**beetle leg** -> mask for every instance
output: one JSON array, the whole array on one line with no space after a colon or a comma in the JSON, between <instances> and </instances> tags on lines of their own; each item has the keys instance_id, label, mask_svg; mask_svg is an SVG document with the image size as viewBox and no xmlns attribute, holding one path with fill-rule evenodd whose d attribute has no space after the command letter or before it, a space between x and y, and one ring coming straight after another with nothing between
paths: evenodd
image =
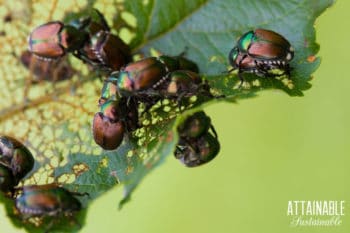
<instances>
[{"instance_id":1,"label":"beetle leg","mask_svg":"<svg viewBox=\"0 0 350 233\"><path fill-rule=\"evenodd\" d=\"M47 233L49 233L50 229L51 230L54 223L54 219L52 219L49 223L44 232Z\"/></svg>"},{"instance_id":2,"label":"beetle leg","mask_svg":"<svg viewBox=\"0 0 350 233\"><path fill-rule=\"evenodd\" d=\"M73 51L75 52L72 52L73 56L74 56L80 60L91 65L92 65L91 62L92 61L84 56L84 55L77 51Z\"/></svg>"},{"instance_id":3,"label":"beetle leg","mask_svg":"<svg viewBox=\"0 0 350 233\"><path fill-rule=\"evenodd\" d=\"M205 86L201 86L199 90L200 93L202 93L200 94L209 98L221 98L226 96L223 95L215 96L211 94L210 89L208 85L203 85Z\"/></svg>"},{"instance_id":4,"label":"beetle leg","mask_svg":"<svg viewBox=\"0 0 350 233\"><path fill-rule=\"evenodd\" d=\"M238 73L238 77L240 80L239 88L241 88L245 80L244 79L242 74L243 72L244 71L240 68L243 61L248 55L247 54L243 55L243 56L239 62L238 69L239 70Z\"/></svg>"},{"instance_id":5,"label":"beetle leg","mask_svg":"<svg viewBox=\"0 0 350 233\"><path fill-rule=\"evenodd\" d=\"M227 71L223 71L222 74L226 74L227 73L228 74L232 72L238 68L233 68Z\"/></svg>"},{"instance_id":6,"label":"beetle leg","mask_svg":"<svg viewBox=\"0 0 350 233\"><path fill-rule=\"evenodd\" d=\"M178 144L176 146L177 150L178 148L182 153L184 151L186 147Z\"/></svg>"},{"instance_id":7,"label":"beetle leg","mask_svg":"<svg viewBox=\"0 0 350 233\"><path fill-rule=\"evenodd\" d=\"M211 123L210 128L212 131L215 137L215 139L218 139L218 136L216 131L212 124Z\"/></svg>"},{"instance_id":8,"label":"beetle leg","mask_svg":"<svg viewBox=\"0 0 350 233\"><path fill-rule=\"evenodd\" d=\"M278 74L274 74L270 73L269 72L270 69L271 71L272 67L267 65L257 63L256 59L255 62L257 69L257 73L260 77L260 75L264 77L274 77L278 76Z\"/></svg>"},{"instance_id":9,"label":"beetle leg","mask_svg":"<svg viewBox=\"0 0 350 233\"><path fill-rule=\"evenodd\" d=\"M288 65L290 64L284 64L282 63L277 67L281 70L283 70L283 73L281 74L276 74L275 77L283 76L287 76L288 79L291 79L290 75L291 77L291 74L290 73L292 69L293 68Z\"/></svg>"},{"instance_id":10,"label":"beetle leg","mask_svg":"<svg viewBox=\"0 0 350 233\"><path fill-rule=\"evenodd\" d=\"M71 194L75 196L88 196L90 199L90 194L86 192L82 193L78 192L72 192L70 191Z\"/></svg>"},{"instance_id":11,"label":"beetle leg","mask_svg":"<svg viewBox=\"0 0 350 233\"><path fill-rule=\"evenodd\" d=\"M266 64L258 63L257 60L254 60L255 66L256 66L258 71L264 74L266 73L267 76L268 74L268 70L269 70L272 68Z\"/></svg>"},{"instance_id":12,"label":"beetle leg","mask_svg":"<svg viewBox=\"0 0 350 233\"><path fill-rule=\"evenodd\" d=\"M291 73L290 73L292 69L289 65L290 64L286 64L284 70L286 72L283 72L287 75L288 79L291 79Z\"/></svg>"},{"instance_id":13,"label":"beetle leg","mask_svg":"<svg viewBox=\"0 0 350 233\"><path fill-rule=\"evenodd\" d=\"M7 167L7 168L11 168L11 166L5 162L4 161L0 161L0 165Z\"/></svg>"},{"instance_id":14,"label":"beetle leg","mask_svg":"<svg viewBox=\"0 0 350 233\"><path fill-rule=\"evenodd\" d=\"M95 8L93 10L96 12L101 21L102 25L104 28L104 30L109 32L110 31L110 27L109 27L107 22L105 18L101 12Z\"/></svg>"},{"instance_id":15,"label":"beetle leg","mask_svg":"<svg viewBox=\"0 0 350 233\"><path fill-rule=\"evenodd\" d=\"M74 56L85 63L89 64L90 65L95 69L107 72L108 73L112 70L107 66L103 65L102 63L98 63L93 61L82 54L81 52L77 51L72 53L73 55Z\"/></svg>"},{"instance_id":16,"label":"beetle leg","mask_svg":"<svg viewBox=\"0 0 350 233\"><path fill-rule=\"evenodd\" d=\"M182 107L183 107L182 102L183 97L184 99L185 93L180 93L180 96L179 94L176 100L178 107L181 113L183 112Z\"/></svg>"},{"instance_id":17,"label":"beetle leg","mask_svg":"<svg viewBox=\"0 0 350 233\"><path fill-rule=\"evenodd\" d=\"M238 88L241 88L245 80L244 79L242 75L243 71L239 69L238 76L239 80L240 78L240 83Z\"/></svg>"},{"instance_id":18,"label":"beetle leg","mask_svg":"<svg viewBox=\"0 0 350 233\"><path fill-rule=\"evenodd\" d=\"M216 99L226 98L226 95L223 94L214 96L212 97Z\"/></svg>"},{"instance_id":19,"label":"beetle leg","mask_svg":"<svg viewBox=\"0 0 350 233\"><path fill-rule=\"evenodd\" d=\"M210 91L210 87L207 80L205 78L202 83L194 85L189 92L190 93L200 93L198 94L209 98L216 98L216 97L212 95ZM192 96L191 94L190 96Z\"/></svg>"},{"instance_id":20,"label":"beetle leg","mask_svg":"<svg viewBox=\"0 0 350 233\"><path fill-rule=\"evenodd\" d=\"M79 221L78 221L74 215L70 215L70 219L72 219L72 221L78 226L79 230L82 226Z\"/></svg>"},{"instance_id":21,"label":"beetle leg","mask_svg":"<svg viewBox=\"0 0 350 233\"><path fill-rule=\"evenodd\" d=\"M129 131L133 131L141 127L138 121L138 102L137 98L133 97L128 97L127 100L127 102L125 106L125 109L122 110L123 113L121 114L123 118L122 119L122 120L125 124L126 132L129 133ZM136 105L136 110L135 114L137 114L137 122L134 121L136 120L133 115L133 112L129 110L131 109L129 108L134 108Z\"/></svg>"},{"instance_id":22,"label":"beetle leg","mask_svg":"<svg viewBox=\"0 0 350 233\"><path fill-rule=\"evenodd\" d=\"M153 97L148 96L148 97L145 101L144 97L140 102L142 102L144 105L145 106L143 112L142 110L141 116L145 116L143 115L149 112L149 111L157 102L162 100L161 97L157 96Z\"/></svg>"}]
</instances>

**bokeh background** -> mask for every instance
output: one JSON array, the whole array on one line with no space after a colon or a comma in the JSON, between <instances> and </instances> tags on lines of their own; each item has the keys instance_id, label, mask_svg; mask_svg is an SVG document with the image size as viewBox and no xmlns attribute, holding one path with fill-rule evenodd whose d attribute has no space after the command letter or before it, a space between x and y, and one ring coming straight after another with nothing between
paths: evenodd
<instances>
[{"instance_id":1,"label":"bokeh background","mask_svg":"<svg viewBox=\"0 0 350 233\"><path fill-rule=\"evenodd\" d=\"M317 40L321 46L319 54L322 58L321 66L314 74L313 87L305 93L305 97L290 97L280 91L267 91L259 93L258 98L241 101L237 104L220 104L206 108L206 112L210 115L220 138L222 149L218 157L212 162L202 167L191 169L185 168L170 155L166 163L146 177L134 193L131 201L119 212L117 202L122 197L122 188L114 189L96 201L90 206L85 226L81 232L87 233L106 232L151 233L165 232L202 233L211 232L270 233L276 232L293 233L303 232L308 233L341 233L350 232L350 103L350 76L349 72L350 62L349 28L350 24L350 1L338 0L334 6L326 11L316 22ZM346 200L346 206L342 225L337 227L290 227L291 218L287 216L287 200ZM3 206L0 206L0 232L25 232L14 228L6 218Z\"/></svg>"}]
</instances>

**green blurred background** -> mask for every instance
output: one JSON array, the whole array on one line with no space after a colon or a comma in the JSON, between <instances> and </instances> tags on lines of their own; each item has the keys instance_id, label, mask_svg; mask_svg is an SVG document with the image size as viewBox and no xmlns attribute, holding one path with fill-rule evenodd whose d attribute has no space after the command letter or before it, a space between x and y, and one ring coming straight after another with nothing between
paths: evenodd
<instances>
[{"instance_id":1,"label":"green blurred background","mask_svg":"<svg viewBox=\"0 0 350 233\"><path fill-rule=\"evenodd\" d=\"M170 155L166 163L149 175L136 190L131 201L119 212L117 208L117 201L122 197L122 188L115 189L93 203L89 210L86 226L80 231L85 233L120 232L136 233L143 232L184 232L235 232L246 233L301 232L310 233L314 232L341 233L350 232L350 162L350 106L348 102L350 98L350 77L348 69L350 65L350 29L350 1L340 0L330 9L325 12L316 22L317 40L321 47L319 54L322 58L321 66L314 75L313 86L302 98L292 98L279 91L268 91L260 93L258 98L242 101L238 104L219 104L205 109L212 119L220 138L222 149L218 157L212 162L202 167L191 169L185 168ZM290 227L291 218L286 215L288 200L346 200L346 206L342 225L337 227ZM4 218L5 213L2 205L0 211L0 232L24 232L16 229Z\"/></svg>"}]
</instances>

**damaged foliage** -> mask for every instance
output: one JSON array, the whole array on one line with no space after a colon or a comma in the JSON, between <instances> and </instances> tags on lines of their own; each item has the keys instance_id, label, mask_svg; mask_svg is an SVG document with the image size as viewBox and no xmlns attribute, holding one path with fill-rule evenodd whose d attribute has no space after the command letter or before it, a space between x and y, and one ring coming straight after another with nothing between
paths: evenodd
<instances>
[{"instance_id":1,"label":"damaged foliage","mask_svg":"<svg viewBox=\"0 0 350 233\"><path fill-rule=\"evenodd\" d=\"M24 1L14 4L9 1L0 6L0 41L1 47L0 74L0 85L2 89L0 96L0 130L2 135L10 135L25 143L35 157L35 167L19 185L57 183L74 192L89 193L89 197L79 197L85 208L94 199L113 187L123 185L125 190L125 195L119 204L124 204L140 181L154 168L161 164L173 152L178 139L176 127L187 115L202 108L208 104L214 104L220 101L236 101L243 98L249 98L256 95L258 91L269 89L279 89L292 96L302 96L304 91L311 87L311 75L320 64L320 59L316 57L319 47L315 40L315 30L313 26L316 18L334 2L330 0L311 1L307 0L298 1L214 0L173 1L135 0L121 1L103 0L99 1L77 0L70 3L66 1ZM168 100L158 103L140 119L143 126L130 136L125 138L121 146L116 151L103 151L92 141L91 122L94 114L98 109L97 104L100 94L103 76L99 71L93 71L74 57L65 57L58 62L48 64L28 63L32 58L25 54L27 46L26 38L33 28L51 20L61 20L65 22L84 15L92 7L99 9L105 16L113 31L131 46L133 54L148 56L154 51L168 55L178 55L185 51L186 57L196 62L200 69L201 76L207 79L215 95L225 95L225 98L211 100L198 98L192 100L185 111L179 111L176 102ZM252 75L244 75L246 82L240 89L236 72L228 74L228 53L242 34L254 28L266 28L276 31L288 39L295 49L295 56L291 64L292 69L291 78L263 78ZM10 218L16 226L25 228L31 232L41 232L48 225L47 221L38 228L31 224L23 224L19 218L13 214L13 201L1 196ZM67 232L78 230L77 226L66 220L53 227ZM86 209L78 215L78 222L83 225Z\"/></svg>"}]
</instances>

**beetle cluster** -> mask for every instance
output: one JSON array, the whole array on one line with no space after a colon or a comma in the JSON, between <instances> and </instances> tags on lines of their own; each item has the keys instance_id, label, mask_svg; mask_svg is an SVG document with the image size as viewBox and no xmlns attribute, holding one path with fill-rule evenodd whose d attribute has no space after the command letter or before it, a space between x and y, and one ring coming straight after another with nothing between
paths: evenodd
<instances>
[{"instance_id":1,"label":"beetle cluster","mask_svg":"<svg viewBox=\"0 0 350 233\"><path fill-rule=\"evenodd\" d=\"M180 138L175 150L174 154L176 158L180 160L185 166L190 167L195 167L206 163L210 161L215 158L218 153L220 149L220 145L218 139L215 129L211 123L211 119L202 111L195 113L187 118L178 128Z\"/></svg>"},{"instance_id":2,"label":"beetle cluster","mask_svg":"<svg viewBox=\"0 0 350 233\"><path fill-rule=\"evenodd\" d=\"M16 187L19 183L33 168L35 161L30 151L19 141L9 136L0 136L0 191L13 200L14 198L16 210L22 219L29 219L35 217L43 218L48 216L55 217L63 215L66 216L72 216L73 214L81 209L81 202L73 196L82 194L71 192L55 184L41 185L32 185L20 187Z\"/></svg>"},{"instance_id":3,"label":"beetle cluster","mask_svg":"<svg viewBox=\"0 0 350 233\"><path fill-rule=\"evenodd\" d=\"M143 126L140 119L144 113L157 103L166 99L182 105L182 100L197 96L208 98L215 98L210 91L210 87L207 81L201 78L197 64L181 55L177 56L169 56L149 57L133 62L131 51L128 45L116 35L112 34L111 30L104 17L98 10L93 9L90 15L73 20L66 24L60 21L51 21L36 28L30 33L28 41L30 54L23 54L21 60L26 67L31 66L28 61L33 56L44 61L31 67L36 75L41 76L47 80L52 74L52 69L58 68L56 76L62 79L69 78L73 72L70 66L60 65L59 61L67 54L71 54L94 68L106 74L98 103L99 111L93 116L92 132L95 142L105 150L114 150L118 148L126 136ZM18 187L19 182L31 171L34 165L33 156L25 146L15 139L7 136L0 136L0 191L14 200L17 211L23 219L35 217L44 217L71 216L82 208L81 202L74 196L82 194L72 192L55 184L37 185ZM236 46L229 53L229 63L233 68L229 71L238 70L238 78L243 82L243 73L252 73L264 77L290 76L291 68L289 64L294 56L294 51L288 40L278 33L264 29L256 29L246 33L238 39ZM175 158L181 161L186 167L196 167L209 162L215 158L221 149L217 134L209 118L203 111L199 111L186 118L178 127L179 140L174 151ZM140 105L145 106L142 113Z\"/></svg>"},{"instance_id":4,"label":"beetle cluster","mask_svg":"<svg viewBox=\"0 0 350 233\"><path fill-rule=\"evenodd\" d=\"M213 98L208 83L200 77L197 64L181 56L169 56L149 57L131 63L130 48L117 36L110 33L110 29L103 15L97 10L93 10L90 16L74 20L67 24L57 21L49 22L34 29L29 36L29 49L31 53L41 59L52 61L70 53L99 70L106 71L108 77L104 81L98 105L100 109L93 118L93 137L96 143L106 150L113 150L119 147L125 135L141 127L139 120L139 104L146 106L144 112L160 101L166 99L174 100L181 104L182 100L195 95Z\"/></svg>"},{"instance_id":5,"label":"beetle cluster","mask_svg":"<svg viewBox=\"0 0 350 233\"><path fill-rule=\"evenodd\" d=\"M111 73L104 83L99 101L100 111L96 113L93 122L93 133L95 141L104 149L111 150L116 149L122 141L125 132L131 132L139 127L138 118L138 105L141 103L150 106L160 100L165 99L175 99L180 102L182 98L185 98L200 94L211 97L208 84L199 77L197 65L189 60L181 56L174 57L166 56L150 57L128 64L120 70Z\"/></svg>"},{"instance_id":6,"label":"beetle cluster","mask_svg":"<svg viewBox=\"0 0 350 233\"><path fill-rule=\"evenodd\" d=\"M116 35L112 34L108 25L103 15L98 10L93 9L90 16L77 19L65 24L59 21L52 21L37 27L31 32L28 39L29 47L29 51L40 59L47 60L49 61L61 58L69 52L79 59L91 65L96 69L108 71L117 70L131 61L131 54L129 46Z\"/></svg>"},{"instance_id":7,"label":"beetle cluster","mask_svg":"<svg viewBox=\"0 0 350 233\"><path fill-rule=\"evenodd\" d=\"M183 98L188 98L195 95L213 98L208 83L200 77L197 64L181 56L168 56L150 57L132 62L130 49L118 36L111 34L110 29L104 17L99 11L94 9L89 17L85 17L74 20L67 24L57 21L49 22L34 29L29 38L29 49L34 55L47 60L62 58L66 53L70 53L97 69L107 71L107 77L104 82L98 104L100 109L93 118L93 137L96 143L106 150L113 150L119 147L125 135L134 131L142 126L139 121L139 104L146 106L144 112L148 110L157 102L166 99L174 100L180 103ZM273 31L262 29L257 29L246 33L238 40L237 45L229 52L229 61L233 68L230 72L236 69L242 85L243 80L242 73L251 72L264 77L274 77L284 75L290 76L290 69L289 63L294 55L294 50L288 41L281 35ZM203 124L201 132L194 136L192 132L179 128L180 140L174 155L187 166L196 166L209 161L218 153L220 147L215 131L210 122L210 118L206 116L203 111L190 117L185 123L190 125L197 123ZM276 69L283 73L275 73Z\"/></svg>"}]
</instances>

